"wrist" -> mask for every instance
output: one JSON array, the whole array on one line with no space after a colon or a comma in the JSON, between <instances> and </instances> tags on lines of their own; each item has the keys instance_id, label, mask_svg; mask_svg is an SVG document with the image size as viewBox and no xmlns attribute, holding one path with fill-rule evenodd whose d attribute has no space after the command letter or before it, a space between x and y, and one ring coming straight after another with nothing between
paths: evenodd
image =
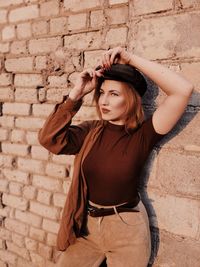
<instances>
[{"instance_id":1,"label":"wrist","mask_svg":"<svg viewBox=\"0 0 200 267\"><path fill-rule=\"evenodd\" d=\"M83 97L79 94L81 93L79 93L74 90L72 90L71 92L70 90L69 97L72 101L77 101L81 99Z\"/></svg>"}]
</instances>

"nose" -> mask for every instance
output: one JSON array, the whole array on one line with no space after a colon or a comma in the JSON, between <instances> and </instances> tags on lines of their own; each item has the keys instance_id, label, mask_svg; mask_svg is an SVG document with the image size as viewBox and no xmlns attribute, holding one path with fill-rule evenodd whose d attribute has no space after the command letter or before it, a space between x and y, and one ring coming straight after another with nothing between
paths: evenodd
<instances>
[{"instance_id":1,"label":"nose","mask_svg":"<svg viewBox=\"0 0 200 267\"><path fill-rule=\"evenodd\" d=\"M106 106L104 105L108 105L109 101L108 100L108 96L106 94L102 94L104 95L101 95L99 100L100 104Z\"/></svg>"}]
</instances>

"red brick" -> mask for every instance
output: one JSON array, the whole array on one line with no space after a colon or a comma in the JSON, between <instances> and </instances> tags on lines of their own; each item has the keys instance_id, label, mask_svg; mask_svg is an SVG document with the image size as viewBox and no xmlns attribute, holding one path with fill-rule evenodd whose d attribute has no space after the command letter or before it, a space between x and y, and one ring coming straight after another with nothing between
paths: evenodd
<instances>
[{"instance_id":1,"label":"red brick","mask_svg":"<svg viewBox=\"0 0 200 267\"><path fill-rule=\"evenodd\" d=\"M9 20L10 22L14 22L26 20L37 18L39 15L39 10L37 6L38 5L29 5L29 6L18 8L11 10L9 16Z\"/></svg>"},{"instance_id":2,"label":"red brick","mask_svg":"<svg viewBox=\"0 0 200 267\"><path fill-rule=\"evenodd\" d=\"M33 57L21 57L23 58L7 59L5 62L5 67L7 71L12 72L18 73L19 72L26 72L33 71Z\"/></svg>"},{"instance_id":3,"label":"red brick","mask_svg":"<svg viewBox=\"0 0 200 267\"><path fill-rule=\"evenodd\" d=\"M48 1L44 3L41 3L40 6L40 15L43 16L51 16L58 15L59 13L59 1L57 0L51 0L53 1Z\"/></svg>"}]
</instances>

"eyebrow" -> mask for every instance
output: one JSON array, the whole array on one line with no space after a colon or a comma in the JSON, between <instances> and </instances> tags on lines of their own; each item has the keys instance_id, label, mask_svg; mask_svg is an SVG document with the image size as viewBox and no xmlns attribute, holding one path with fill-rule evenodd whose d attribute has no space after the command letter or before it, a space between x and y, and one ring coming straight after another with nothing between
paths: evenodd
<instances>
[{"instance_id":1,"label":"eyebrow","mask_svg":"<svg viewBox=\"0 0 200 267\"><path fill-rule=\"evenodd\" d=\"M117 90L111 89L107 92L112 92L110 93L114 92L121 93ZM104 89L102 88L100 88L100 91L104 91Z\"/></svg>"}]
</instances>

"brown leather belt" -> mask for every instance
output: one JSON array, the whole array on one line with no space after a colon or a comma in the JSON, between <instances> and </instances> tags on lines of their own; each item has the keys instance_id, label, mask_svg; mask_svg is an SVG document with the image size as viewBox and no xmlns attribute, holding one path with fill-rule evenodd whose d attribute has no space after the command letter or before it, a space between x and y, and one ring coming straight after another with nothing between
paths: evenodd
<instances>
[{"instance_id":1,"label":"brown leather belt","mask_svg":"<svg viewBox=\"0 0 200 267\"><path fill-rule=\"evenodd\" d=\"M93 217L101 217L115 214L115 210L114 207L106 208L99 208L92 205L88 203L87 209L88 215L92 216ZM127 203L117 206L115 206L116 210L118 213L123 212L139 212L139 210L133 208L136 207L139 202L139 201L137 198L135 201Z\"/></svg>"}]
</instances>

